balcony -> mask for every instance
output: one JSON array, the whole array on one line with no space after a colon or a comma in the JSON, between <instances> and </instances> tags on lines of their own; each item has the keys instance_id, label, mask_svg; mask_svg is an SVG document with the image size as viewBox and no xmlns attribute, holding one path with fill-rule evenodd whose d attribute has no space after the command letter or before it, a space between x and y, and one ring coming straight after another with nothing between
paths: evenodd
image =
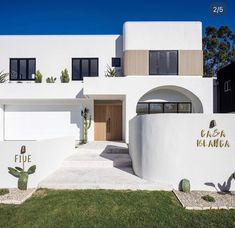
<instances>
[{"instance_id":1,"label":"balcony","mask_svg":"<svg viewBox=\"0 0 235 228\"><path fill-rule=\"evenodd\" d=\"M30 82L16 83L12 82L10 83L4 83L0 84L0 98L1 102L5 100L22 100L29 99L33 100L40 99L75 99L84 98L83 95L83 83L81 82L59 83L38 83Z\"/></svg>"}]
</instances>

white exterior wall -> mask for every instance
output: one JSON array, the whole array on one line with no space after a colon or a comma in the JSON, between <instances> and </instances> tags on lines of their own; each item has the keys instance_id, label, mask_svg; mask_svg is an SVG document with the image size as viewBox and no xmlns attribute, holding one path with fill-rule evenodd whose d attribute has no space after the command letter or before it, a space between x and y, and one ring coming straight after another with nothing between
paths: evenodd
<instances>
[{"instance_id":1,"label":"white exterior wall","mask_svg":"<svg viewBox=\"0 0 235 228\"><path fill-rule=\"evenodd\" d=\"M26 151L25 155L31 155L31 162L25 165L26 171L31 165L36 165L36 172L29 176L28 187L37 187L39 182L45 178L61 166L61 164L66 157L75 152L75 141L74 137L64 137L60 138L56 138L47 140L31 141L8 141L0 142L0 171L1 175L0 182L0 188L16 188L18 179L8 173L8 167L13 167L17 166L22 167L22 163L15 162L15 155L20 155L20 150L22 145L26 145Z\"/></svg>"},{"instance_id":2,"label":"white exterior wall","mask_svg":"<svg viewBox=\"0 0 235 228\"><path fill-rule=\"evenodd\" d=\"M183 91L188 98L195 99L190 95L192 94L199 99L202 105L203 109L203 113L213 113L213 79L209 78L204 78L197 76L142 76L128 76L130 77L94 79L86 78L84 80L84 94L88 96L92 96L94 98L95 96L100 97L100 96L104 97L125 95L126 99L125 116L125 129L126 141L128 142L129 121L136 116L136 106L141 97L150 91L154 89L161 88L179 88L187 90L188 92ZM196 101L192 100L192 104Z\"/></svg>"},{"instance_id":3,"label":"white exterior wall","mask_svg":"<svg viewBox=\"0 0 235 228\"><path fill-rule=\"evenodd\" d=\"M202 50L202 22L174 22L125 22L123 29L123 47L124 51L127 50Z\"/></svg>"},{"instance_id":4,"label":"white exterior wall","mask_svg":"<svg viewBox=\"0 0 235 228\"><path fill-rule=\"evenodd\" d=\"M1 142L4 138L4 105L0 105L0 140Z\"/></svg>"},{"instance_id":5,"label":"white exterior wall","mask_svg":"<svg viewBox=\"0 0 235 228\"><path fill-rule=\"evenodd\" d=\"M144 179L161 182L172 185L174 189L178 189L179 184L182 179L186 178L190 180L192 190L200 190L215 191L216 189L205 183L212 183L216 186L217 190L222 190L219 186L224 184L228 187L232 184L230 189L223 188L223 190L235 190L235 181L227 182L231 174L235 172L234 162L235 158L234 148L235 142L235 130L233 126L235 125L235 119L233 114L151 114L138 116L130 121L130 134L129 149L133 164L133 169L136 174ZM214 129L224 130L226 137L220 138L224 140L228 139L230 147L223 148L217 147L197 147L197 139L201 139L201 129L209 130L209 124L211 120L216 120L217 125Z\"/></svg>"},{"instance_id":6,"label":"white exterior wall","mask_svg":"<svg viewBox=\"0 0 235 228\"><path fill-rule=\"evenodd\" d=\"M95 57L99 58L99 76L103 77L107 68L107 64L111 66L111 57L122 57L122 36L118 35L0 35L0 44L1 56L0 63L1 69L9 73L9 58L36 58L36 69L41 71L45 83L46 78L52 76L57 77L57 83L60 83L61 70L67 68L71 78L72 74L71 70L72 64L72 58L84 58Z\"/></svg>"}]
</instances>

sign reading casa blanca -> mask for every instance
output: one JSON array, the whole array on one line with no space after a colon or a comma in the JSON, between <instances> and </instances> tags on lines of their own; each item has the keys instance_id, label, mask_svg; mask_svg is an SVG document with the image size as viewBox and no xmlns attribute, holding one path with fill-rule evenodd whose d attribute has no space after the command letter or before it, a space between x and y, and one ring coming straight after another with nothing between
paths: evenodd
<instances>
[{"instance_id":1,"label":"sign reading casa blanca","mask_svg":"<svg viewBox=\"0 0 235 228\"><path fill-rule=\"evenodd\" d=\"M209 129L208 130L202 129L201 132L201 138L199 139L197 139L197 147L212 147L229 148L230 146L228 139L227 140L225 132L224 130L220 130L216 128L216 121L214 120L213 119L210 123Z\"/></svg>"}]
</instances>

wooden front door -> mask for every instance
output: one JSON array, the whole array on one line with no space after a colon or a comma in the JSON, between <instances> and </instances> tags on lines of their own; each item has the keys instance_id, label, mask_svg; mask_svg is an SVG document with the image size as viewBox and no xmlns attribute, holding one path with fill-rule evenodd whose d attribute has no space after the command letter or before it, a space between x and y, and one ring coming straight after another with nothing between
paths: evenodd
<instances>
[{"instance_id":1,"label":"wooden front door","mask_svg":"<svg viewBox=\"0 0 235 228\"><path fill-rule=\"evenodd\" d=\"M122 104L119 102L113 103L113 104L109 102L107 104L104 102L95 102L94 109L95 139L96 140L121 141L122 139Z\"/></svg>"}]
</instances>

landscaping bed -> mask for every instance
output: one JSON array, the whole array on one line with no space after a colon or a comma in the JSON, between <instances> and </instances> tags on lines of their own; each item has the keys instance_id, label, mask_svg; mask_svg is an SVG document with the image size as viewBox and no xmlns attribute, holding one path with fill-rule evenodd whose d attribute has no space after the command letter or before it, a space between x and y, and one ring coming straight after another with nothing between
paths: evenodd
<instances>
[{"instance_id":1,"label":"landscaping bed","mask_svg":"<svg viewBox=\"0 0 235 228\"><path fill-rule=\"evenodd\" d=\"M1 190L0 188L0 203L3 204L20 204L22 203L29 198L30 198L35 191L37 189L29 189L24 191L17 188L13 188L11 189L2 189L2 191ZM5 194L1 194L1 192L5 192L3 193Z\"/></svg>"},{"instance_id":2,"label":"landscaping bed","mask_svg":"<svg viewBox=\"0 0 235 228\"><path fill-rule=\"evenodd\" d=\"M32 197L20 205L6 205L0 204L0 227L165 227L235 227L235 210L215 210L195 211L185 210L180 204L175 196L172 192L154 191L123 191L101 190L55 190L39 189L34 193Z\"/></svg>"},{"instance_id":3,"label":"landscaping bed","mask_svg":"<svg viewBox=\"0 0 235 228\"><path fill-rule=\"evenodd\" d=\"M186 193L179 191L173 190L174 193L184 208L191 210L197 210L218 209L235 209L235 192L217 192L197 191L192 191L188 193Z\"/></svg>"}]
</instances>

